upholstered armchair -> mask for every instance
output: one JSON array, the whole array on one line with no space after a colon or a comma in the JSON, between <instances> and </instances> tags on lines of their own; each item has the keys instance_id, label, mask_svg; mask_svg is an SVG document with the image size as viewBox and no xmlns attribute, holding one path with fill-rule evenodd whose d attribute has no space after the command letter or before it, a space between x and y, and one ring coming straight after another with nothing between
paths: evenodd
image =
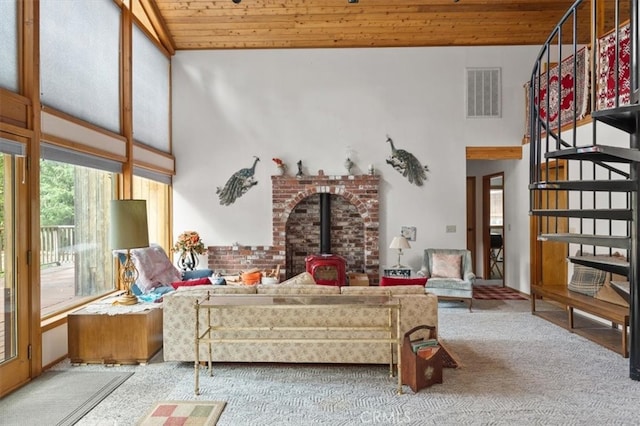
<instances>
[{"instance_id":1,"label":"upholstered armchair","mask_svg":"<svg viewBox=\"0 0 640 426\"><path fill-rule=\"evenodd\" d=\"M423 265L416 275L428 278L425 286L426 291L437 295L439 299L446 300L455 300L468 301L470 312L472 307L473 293L473 286L475 279L471 257L471 251L464 249L439 249L429 248L424 250Z\"/></svg>"}]
</instances>

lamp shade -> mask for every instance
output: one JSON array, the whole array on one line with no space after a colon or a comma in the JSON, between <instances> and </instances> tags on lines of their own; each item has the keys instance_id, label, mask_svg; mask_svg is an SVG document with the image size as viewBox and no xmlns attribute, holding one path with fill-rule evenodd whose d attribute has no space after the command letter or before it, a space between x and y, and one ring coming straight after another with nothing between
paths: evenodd
<instances>
[{"instance_id":1,"label":"lamp shade","mask_svg":"<svg viewBox=\"0 0 640 426\"><path fill-rule=\"evenodd\" d=\"M394 237L389 248L394 249L406 249L411 248L406 238L401 236L398 236Z\"/></svg>"},{"instance_id":2,"label":"lamp shade","mask_svg":"<svg viewBox=\"0 0 640 426\"><path fill-rule=\"evenodd\" d=\"M111 233L111 249L129 249L145 247L149 246L146 200L112 200L110 205Z\"/></svg>"}]
</instances>

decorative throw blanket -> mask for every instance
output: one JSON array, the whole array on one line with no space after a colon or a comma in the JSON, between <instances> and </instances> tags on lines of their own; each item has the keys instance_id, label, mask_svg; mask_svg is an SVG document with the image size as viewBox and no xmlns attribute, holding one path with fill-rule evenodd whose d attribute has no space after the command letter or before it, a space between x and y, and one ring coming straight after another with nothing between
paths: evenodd
<instances>
[{"instance_id":1,"label":"decorative throw blanket","mask_svg":"<svg viewBox=\"0 0 640 426\"><path fill-rule=\"evenodd\" d=\"M597 108L599 110L612 108L616 106L616 76L618 81L618 96L619 106L628 105L630 100L630 26L628 23L620 27L618 34L614 31L598 39ZM618 47L618 69L616 73L616 39L619 38Z\"/></svg>"},{"instance_id":2,"label":"decorative throw blanket","mask_svg":"<svg viewBox=\"0 0 640 426\"><path fill-rule=\"evenodd\" d=\"M534 89L534 103L539 106L540 120L544 122L549 121L549 126L552 130L570 123L575 119L578 120L584 118L589 111L589 65L589 49L584 47L577 51L574 71L574 55L569 56L562 60L560 68L556 63L548 72L541 73L539 80L540 90ZM525 134L529 135L529 94L530 82L526 82L525 86L526 92L526 125Z\"/></svg>"}]
</instances>

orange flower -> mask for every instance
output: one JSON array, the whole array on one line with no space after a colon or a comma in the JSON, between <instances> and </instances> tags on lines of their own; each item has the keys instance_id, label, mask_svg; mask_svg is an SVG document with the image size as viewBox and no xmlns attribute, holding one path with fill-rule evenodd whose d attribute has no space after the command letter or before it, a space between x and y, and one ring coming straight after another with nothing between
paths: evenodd
<instances>
[{"instance_id":1,"label":"orange flower","mask_svg":"<svg viewBox=\"0 0 640 426\"><path fill-rule=\"evenodd\" d=\"M172 248L174 252L194 252L198 254L202 254L205 253L206 249L204 244L196 231L186 231L178 236L178 239Z\"/></svg>"}]
</instances>

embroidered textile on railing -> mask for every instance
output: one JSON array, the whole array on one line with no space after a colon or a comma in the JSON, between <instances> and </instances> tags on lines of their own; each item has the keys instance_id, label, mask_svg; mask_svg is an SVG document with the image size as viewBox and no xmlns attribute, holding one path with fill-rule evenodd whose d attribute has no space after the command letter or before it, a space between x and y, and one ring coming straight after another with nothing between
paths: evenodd
<instances>
[{"instance_id":1,"label":"embroidered textile on railing","mask_svg":"<svg viewBox=\"0 0 640 426\"><path fill-rule=\"evenodd\" d=\"M615 65L616 57L616 38L619 37L618 48L618 94L619 106L628 105L630 100L630 26L631 25L627 24L620 27L618 35L614 31L598 39L597 100L597 110L607 109L615 107L616 75Z\"/></svg>"},{"instance_id":2,"label":"embroidered textile on railing","mask_svg":"<svg viewBox=\"0 0 640 426\"><path fill-rule=\"evenodd\" d=\"M539 78L540 84L540 90L533 90L536 95L534 101L539 105L541 121L546 122L548 116L550 129L558 129L558 119L561 127L574 121L574 115L577 120L584 118L589 112L589 48L583 47L576 53L576 68L574 73L574 59L573 54L562 60L560 69L561 75L558 75L559 67L555 65L547 72L542 73ZM526 82L525 86L526 100L526 122L525 135L529 135L529 92L530 82ZM576 88L574 93L574 78ZM549 109L547 113L547 102Z\"/></svg>"}]
</instances>

